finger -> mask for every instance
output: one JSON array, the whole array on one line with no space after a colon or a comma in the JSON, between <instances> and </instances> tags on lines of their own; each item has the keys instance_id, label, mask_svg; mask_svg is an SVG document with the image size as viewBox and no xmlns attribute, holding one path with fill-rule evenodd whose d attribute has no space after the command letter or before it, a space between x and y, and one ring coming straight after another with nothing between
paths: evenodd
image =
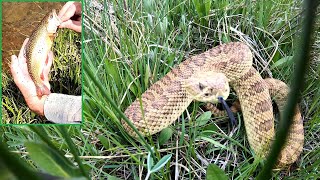
<instances>
[{"instance_id":1,"label":"finger","mask_svg":"<svg viewBox=\"0 0 320 180\"><path fill-rule=\"evenodd\" d=\"M74 2L72 1L70 1L66 3L61 9L58 14L58 17L61 19L67 11L69 8Z\"/></svg>"},{"instance_id":2,"label":"finger","mask_svg":"<svg viewBox=\"0 0 320 180\"><path fill-rule=\"evenodd\" d=\"M26 54L25 49L26 51L26 46L29 40L29 38L26 38L23 43L18 56L19 64L26 63L25 52Z\"/></svg>"},{"instance_id":3,"label":"finger","mask_svg":"<svg viewBox=\"0 0 320 180\"><path fill-rule=\"evenodd\" d=\"M73 30L77 32L81 32L81 21L75 21L70 20L66 21L62 23L61 23L59 27L62 28L68 28Z\"/></svg>"},{"instance_id":4,"label":"finger","mask_svg":"<svg viewBox=\"0 0 320 180\"><path fill-rule=\"evenodd\" d=\"M23 72L19 65L18 59L14 54L11 58L11 62L10 69L13 79L15 83L23 94L25 94L26 89L30 89L32 88L27 88L31 86L33 82L31 81L30 77L26 77Z\"/></svg>"},{"instance_id":5,"label":"finger","mask_svg":"<svg viewBox=\"0 0 320 180\"><path fill-rule=\"evenodd\" d=\"M33 96L36 96L36 88L33 81L32 82L31 78L28 73L23 73L24 69L20 67L20 64L18 59L14 54L11 58L11 62L10 69L13 79L19 90L20 90L24 97L27 102L29 101L27 99Z\"/></svg>"},{"instance_id":6,"label":"finger","mask_svg":"<svg viewBox=\"0 0 320 180\"><path fill-rule=\"evenodd\" d=\"M69 20L76 12L76 7L73 2L69 5L69 6L64 13L61 14L61 16L59 16L62 22ZM60 12L59 13L60 15Z\"/></svg>"},{"instance_id":7,"label":"finger","mask_svg":"<svg viewBox=\"0 0 320 180\"><path fill-rule=\"evenodd\" d=\"M13 77L15 80L15 78L17 75L18 73L19 75L19 69L20 71L18 59L16 56L17 55L12 55L11 58L10 70Z\"/></svg>"}]
</instances>

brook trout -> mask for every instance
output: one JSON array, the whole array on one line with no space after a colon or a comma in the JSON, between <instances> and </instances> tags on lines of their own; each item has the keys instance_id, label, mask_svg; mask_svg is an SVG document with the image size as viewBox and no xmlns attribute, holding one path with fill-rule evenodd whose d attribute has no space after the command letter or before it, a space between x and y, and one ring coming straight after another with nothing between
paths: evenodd
<instances>
[{"instance_id":1,"label":"brook trout","mask_svg":"<svg viewBox=\"0 0 320 180\"><path fill-rule=\"evenodd\" d=\"M45 66L48 54L52 46L54 37L58 27L61 23L60 19L57 15L55 10L52 10L52 12L48 13L42 20L40 24L38 25L32 33L26 46L25 57L26 55L28 70L29 74L36 86L37 96L48 95L50 92L49 88L43 82L44 78L43 69Z\"/></svg>"}]
</instances>

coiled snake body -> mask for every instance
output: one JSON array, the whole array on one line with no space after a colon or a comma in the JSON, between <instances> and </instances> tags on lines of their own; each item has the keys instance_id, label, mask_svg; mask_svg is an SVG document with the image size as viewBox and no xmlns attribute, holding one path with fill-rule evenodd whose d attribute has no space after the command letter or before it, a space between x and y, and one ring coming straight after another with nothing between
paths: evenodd
<instances>
[{"instance_id":1,"label":"coiled snake body","mask_svg":"<svg viewBox=\"0 0 320 180\"><path fill-rule=\"evenodd\" d=\"M279 80L271 79L264 80L260 75L252 66L252 54L249 48L243 43L235 42L218 46L198 55L196 55L186 60L173 69L165 76L150 87L147 91L142 94L141 99L137 98L125 111L126 116L130 119L137 129L144 135L157 133L174 122L185 110L192 101L195 100L206 102L217 102L217 97L222 96L225 100L228 96L229 92L228 82L235 91L239 99L243 114L246 132L250 146L258 157L265 157L269 150L269 148L274 136L274 119L271 95L274 98L280 110L283 108L289 91L287 85ZM298 107L297 106L294 118L294 122L289 132L289 136L278 160L278 168L295 162L302 150L304 138L302 118ZM133 130L124 122L122 123L130 135L136 136Z\"/></svg>"}]
</instances>

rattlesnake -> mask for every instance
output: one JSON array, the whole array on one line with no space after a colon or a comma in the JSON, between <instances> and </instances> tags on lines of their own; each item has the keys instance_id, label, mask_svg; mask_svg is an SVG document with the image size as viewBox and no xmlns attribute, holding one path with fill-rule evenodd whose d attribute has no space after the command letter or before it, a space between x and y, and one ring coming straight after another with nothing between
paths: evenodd
<instances>
[{"instance_id":1,"label":"rattlesnake","mask_svg":"<svg viewBox=\"0 0 320 180\"><path fill-rule=\"evenodd\" d=\"M272 102L270 95L274 97L279 108L281 110L285 103L288 92L288 88L286 84L278 80L272 79L263 80L259 73L252 66L253 57L249 47L242 43L238 42L234 42L215 47L203 53L194 56L182 62L161 79L155 83L138 98L126 109L125 114L139 131L144 135L150 135L160 131L174 122L185 110L193 100L197 100L205 102L218 102L217 97L221 96L225 99L229 96L229 89L228 82L235 91L240 102L244 120L246 132L250 146L258 157L265 157L268 152L274 136L274 120ZM297 106L294 118L294 123L290 130L287 142L278 160L278 168L293 163L301 153L304 139L303 126L301 115ZM135 132L123 121L124 127L131 136L136 136Z\"/></svg>"}]
</instances>

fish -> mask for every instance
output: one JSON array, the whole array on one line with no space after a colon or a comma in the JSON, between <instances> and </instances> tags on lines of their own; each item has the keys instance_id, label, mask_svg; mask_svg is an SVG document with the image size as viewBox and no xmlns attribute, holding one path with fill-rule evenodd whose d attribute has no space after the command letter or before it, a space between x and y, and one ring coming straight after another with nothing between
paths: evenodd
<instances>
[{"instance_id":1,"label":"fish","mask_svg":"<svg viewBox=\"0 0 320 180\"><path fill-rule=\"evenodd\" d=\"M44 81L44 77L43 70L47 62L47 57L50 50L53 44L53 41L56 35L58 27L61 23L61 19L57 16L55 8L46 15L36 27L33 31L29 38L28 42L25 49L25 55L29 74L34 83L36 87L36 92L39 97L50 94L49 88L45 85Z\"/></svg>"}]
</instances>

